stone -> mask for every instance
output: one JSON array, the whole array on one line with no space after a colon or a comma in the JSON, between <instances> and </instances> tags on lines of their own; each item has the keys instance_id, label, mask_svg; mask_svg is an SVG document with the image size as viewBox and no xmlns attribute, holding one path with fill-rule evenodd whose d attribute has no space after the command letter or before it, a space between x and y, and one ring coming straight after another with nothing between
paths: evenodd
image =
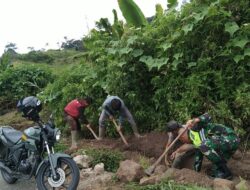
<instances>
[{"instance_id":1,"label":"stone","mask_svg":"<svg viewBox=\"0 0 250 190\"><path fill-rule=\"evenodd\" d=\"M104 173L104 164L102 163L100 163L96 165L95 164L94 171L96 174L97 175Z\"/></svg>"},{"instance_id":2,"label":"stone","mask_svg":"<svg viewBox=\"0 0 250 190\"><path fill-rule=\"evenodd\" d=\"M79 169L88 168L90 167L90 163L92 160L92 158L86 155L78 155L72 159L76 162L77 166L78 164Z\"/></svg>"},{"instance_id":3,"label":"stone","mask_svg":"<svg viewBox=\"0 0 250 190\"><path fill-rule=\"evenodd\" d=\"M129 182L136 181L138 182L145 174L143 168L137 163L131 160L127 160L120 162L120 165L118 169L116 174L118 179L123 182Z\"/></svg>"},{"instance_id":4,"label":"stone","mask_svg":"<svg viewBox=\"0 0 250 190\"><path fill-rule=\"evenodd\" d=\"M216 190L234 190L235 186L235 185L232 181L225 179L215 178L213 182L213 189Z\"/></svg>"},{"instance_id":5,"label":"stone","mask_svg":"<svg viewBox=\"0 0 250 190\"><path fill-rule=\"evenodd\" d=\"M167 170L167 167L164 165L160 165L156 166L156 167L154 171L154 173L155 175L162 174Z\"/></svg>"},{"instance_id":6,"label":"stone","mask_svg":"<svg viewBox=\"0 0 250 190\"><path fill-rule=\"evenodd\" d=\"M81 171L81 179L78 186L77 190L99 190L103 189L104 186L109 186L112 182L113 184L113 179L115 175L114 173L104 171L104 173L97 175L96 174L93 170L89 173L88 177L85 172L84 174L82 169ZM82 177L83 176L85 177Z\"/></svg>"}]
</instances>

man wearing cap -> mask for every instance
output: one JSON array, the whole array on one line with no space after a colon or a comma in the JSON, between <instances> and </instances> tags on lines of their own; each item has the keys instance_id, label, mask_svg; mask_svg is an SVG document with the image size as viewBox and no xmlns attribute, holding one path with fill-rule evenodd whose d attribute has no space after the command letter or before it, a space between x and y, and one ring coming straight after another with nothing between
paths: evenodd
<instances>
[{"instance_id":1,"label":"man wearing cap","mask_svg":"<svg viewBox=\"0 0 250 190\"><path fill-rule=\"evenodd\" d=\"M176 155L191 149L191 144L196 150L196 156L194 165L194 169L198 172L201 170L202 162L204 154L212 163L213 167L211 176L217 178L232 179L232 174L227 166L227 162L238 148L240 140L235 133L234 130L221 124L211 123L211 118L207 113L186 122L188 128L187 132L181 136L180 141L185 144L180 147L170 156L174 159ZM178 134L184 129L177 122L167 123L167 131L174 134Z\"/></svg>"}]
</instances>

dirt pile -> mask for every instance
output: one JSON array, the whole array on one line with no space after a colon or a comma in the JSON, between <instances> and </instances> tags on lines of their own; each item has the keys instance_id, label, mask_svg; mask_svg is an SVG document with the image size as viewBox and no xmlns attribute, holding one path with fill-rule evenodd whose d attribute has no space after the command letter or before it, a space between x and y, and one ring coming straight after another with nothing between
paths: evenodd
<instances>
[{"instance_id":1,"label":"dirt pile","mask_svg":"<svg viewBox=\"0 0 250 190\"><path fill-rule=\"evenodd\" d=\"M139 156L142 155L152 159L151 160L153 163L163 152L165 148L165 145L168 139L167 133L152 132L147 134L142 138L137 138L133 136L125 136L129 144L129 147L126 147L123 143L121 139L106 139L98 141L91 139L82 139L80 145L83 148L93 148L100 149L104 148L111 149L117 149L124 152L126 159L132 159L138 161ZM244 154L240 153L240 156L237 156L230 160L228 164L229 167L232 171L235 176L240 176L247 180L250 180L250 152ZM193 169L193 163L194 155L192 155L181 164L181 168L186 168ZM211 163L206 158L204 160L201 173L208 174L211 168ZM177 145L173 149L177 148L181 144L177 142Z\"/></svg>"}]
</instances>

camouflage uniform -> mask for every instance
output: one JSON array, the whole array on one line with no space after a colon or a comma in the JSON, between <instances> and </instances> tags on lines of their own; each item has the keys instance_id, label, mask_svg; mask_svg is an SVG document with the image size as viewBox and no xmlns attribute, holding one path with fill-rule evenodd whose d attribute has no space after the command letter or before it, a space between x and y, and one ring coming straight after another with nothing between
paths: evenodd
<instances>
[{"instance_id":1,"label":"camouflage uniform","mask_svg":"<svg viewBox=\"0 0 250 190\"><path fill-rule=\"evenodd\" d=\"M234 130L223 125L219 124L210 123L210 118L203 115L199 117L200 121L197 125L192 128L188 133L190 139L196 148L197 148L195 161L194 168L196 171L200 171L204 154L210 161L211 161L216 172L223 169L220 167L226 167L227 162L238 148L240 140L235 133ZM228 168L224 168L225 171Z\"/></svg>"}]
</instances>

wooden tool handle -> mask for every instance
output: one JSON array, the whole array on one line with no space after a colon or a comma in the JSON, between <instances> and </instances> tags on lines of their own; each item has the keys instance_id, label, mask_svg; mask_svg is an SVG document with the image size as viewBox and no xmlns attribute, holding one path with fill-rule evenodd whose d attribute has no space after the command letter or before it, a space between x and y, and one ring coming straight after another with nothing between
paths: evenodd
<instances>
[{"instance_id":1,"label":"wooden tool handle","mask_svg":"<svg viewBox=\"0 0 250 190\"><path fill-rule=\"evenodd\" d=\"M128 146L128 143L122 133L119 129L119 128L115 120L113 118L112 120L115 126L117 131L121 137L125 145Z\"/></svg>"},{"instance_id":2,"label":"wooden tool handle","mask_svg":"<svg viewBox=\"0 0 250 190\"><path fill-rule=\"evenodd\" d=\"M152 166L152 167L156 167L161 161L166 154L170 149L170 148L174 147L173 146L180 137L181 136L187 131L188 127L186 125L184 129L177 137L176 137L174 141L171 141L173 142L169 145L158 159Z\"/></svg>"},{"instance_id":3,"label":"wooden tool handle","mask_svg":"<svg viewBox=\"0 0 250 190\"><path fill-rule=\"evenodd\" d=\"M92 129L91 127L87 126L87 127L91 132L95 138L95 139L99 140L99 139L95 133Z\"/></svg>"}]
</instances>

